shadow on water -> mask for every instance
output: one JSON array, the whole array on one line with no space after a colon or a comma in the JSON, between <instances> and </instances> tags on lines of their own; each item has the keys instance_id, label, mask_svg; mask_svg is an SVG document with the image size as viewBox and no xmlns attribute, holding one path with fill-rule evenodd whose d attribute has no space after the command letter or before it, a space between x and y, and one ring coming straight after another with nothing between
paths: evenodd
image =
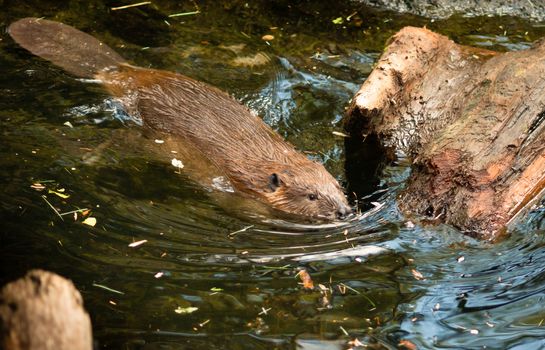
<instances>
[{"instance_id":1,"label":"shadow on water","mask_svg":"<svg viewBox=\"0 0 545 350\"><path fill-rule=\"evenodd\" d=\"M165 2L115 12L109 9L120 4L106 1L27 2L23 5L1 0L0 23L4 26L21 17L36 16L62 21L94 34L139 65L177 71L227 90L263 117L265 121L312 158L322 162L345 185L364 211L348 222L321 225L289 222L237 211L236 198L227 196L228 205L214 200L213 195L180 172L139 149L138 143L154 142L139 134L137 125L113 107L101 87L79 81L18 47L4 32L0 38L0 127L2 134L0 165L0 282L4 283L35 267L52 270L74 280L93 319L95 339L100 348L159 349L334 349L358 348L355 339L373 349L394 349L402 340L423 348L543 348L545 271L543 210L539 207L518 226L509 239L495 245L475 241L446 226L427 226L399 214L394 200L409 172L409 161L401 159L390 165L377 155L376 138L339 137L345 107L378 58L386 38L404 25L426 25L463 43L501 50L521 49L545 34L542 26L510 18L459 18L434 22L421 18L377 11L351 3L309 2ZM303 288L300 271L309 273L315 289ZM84 216L97 218L95 227L83 224ZM167 15L198 10L200 14L174 17ZM266 34L275 36L268 43L260 38ZM134 248L128 244L146 241Z\"/></svg>"}]
</instances>

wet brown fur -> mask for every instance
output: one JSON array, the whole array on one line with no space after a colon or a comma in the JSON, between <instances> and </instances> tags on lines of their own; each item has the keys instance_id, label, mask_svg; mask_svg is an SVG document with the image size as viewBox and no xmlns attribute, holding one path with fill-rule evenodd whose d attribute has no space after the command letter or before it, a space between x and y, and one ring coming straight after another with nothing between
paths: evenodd
<instances>
[{"instance_id":1,"label":"wet brown fur","mask_svg":"<svg viewBox=\"0 0 545 350\"><path fill-rule=\"evenodd\" d=\"M101 59L101 64L109 63L91 77L100 80L110 93L120 100L129 113L140 116L145 127L151 130L168 134L179 139L179 143L190 150L196 150L195 156L202 155L226 176L236 190L253 196L281 211L311 217L333 219L350 211L345 197L338 183L321 164L314 162L295 150L293 146L285 141L259 118L223 91L185 76L171 72L135 67L128 64L112 50L95 39L68 26L46 20L24 19L10 25L10 34L22 46L64 68L75 75L88 77L89 65L84 70L77 66L78 53L70 55L70 61L51 52L51 47L41 51L35 47L41 45L36 38L26 38L31 32L28 27L40 27L46 40L53 30L68 32L70 38L79 35L87 42L86 50L95 45ZM62 40L57 37L48 40L56 45L62 45Z\"/></svg>"}]
</instances>

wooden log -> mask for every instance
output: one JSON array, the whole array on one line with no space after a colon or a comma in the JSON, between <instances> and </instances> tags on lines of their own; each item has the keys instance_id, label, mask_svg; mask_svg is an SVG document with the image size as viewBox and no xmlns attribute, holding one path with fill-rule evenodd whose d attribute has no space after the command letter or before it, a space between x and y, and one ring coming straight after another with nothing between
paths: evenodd
<instances>
[{"instance_id":1,"label":"wooden log","mask_svg":"<svg viewBox=\"0 0 545 350\"><path fill-rule=\"evenodd\" d=\"M6 285L0 293L0 348L14 350L92 350L92 334L90 318L83 308L83 302L80 294L71 282L55 274L40 270L32 270L24 277Z\"/></svg>"},{"instance_id":2,"label":"wooden log","mask_svg":"<svg viewBox=\"0 0 545 350\"><path fill-rule=\"evenodd\" d=\"M393 36L373 71L357 93L348 111L347 131L359 137L363 135L377 137L389 155L401 152L412 159L413 169L406 187L398 199L399 206L406 214L423 216L453 225L466 233L483 239L496 240L506 232L505 227L541 197L545 184L545 44L539 41L529 50L501 54L456 44L445 37L422 28L406 27Z\"/></svg>"}]
</instances>

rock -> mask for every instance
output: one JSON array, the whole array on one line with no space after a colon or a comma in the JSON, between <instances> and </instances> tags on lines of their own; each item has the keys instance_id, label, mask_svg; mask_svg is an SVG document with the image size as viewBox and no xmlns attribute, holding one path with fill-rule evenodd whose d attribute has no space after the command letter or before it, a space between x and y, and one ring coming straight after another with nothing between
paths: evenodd
<instances>
[{"instance_id":1,"label":"rock","mask_svg":"<svg viewBox=\"0 0 545 350\"><path fill-rule=\"evenodd\" d=\"M467 16L515 16L536 21L541 21L545 20L545 4L543 1L497 0L477 1L473 0L360 0L360 2L370 6L377 7L398 12L410 13L426 17L435 18L445 18L455 14L463 14Z\"/></svg>"},{"instance_id":2,"label":"rock","mask_svg":"<svg viewBox=\"0 0 545 350\"><path fill-rule=\"evenodd\" d=\"M0 294L0 348L8 350L91 350L93 345L91 323L89 316L84 309L81 295L70 281L53 273L41 270L32 270L25 276L4 286Z\"/></svg>"}]
</instances>

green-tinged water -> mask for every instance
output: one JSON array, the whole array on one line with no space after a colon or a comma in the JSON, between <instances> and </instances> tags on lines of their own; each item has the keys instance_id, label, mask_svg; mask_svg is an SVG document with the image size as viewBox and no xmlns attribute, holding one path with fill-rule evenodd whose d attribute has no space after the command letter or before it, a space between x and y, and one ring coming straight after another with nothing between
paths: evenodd
<instances>
[{"instance_id":1,"label":"green-tinged water","mask_svg":"<svg viewBox=\"0 0 545 350\"><path fill-rule=\"evenodd\" d=\"M396 208L395 197L409 171L405 160L387 167L376 186L367 169L345 165L344 139L331 132L342 131L343 110L371 70L388 37L405 25L426 26L462 43L503 51L523 49L545 34L544 26L511 18L457 18L438 21L374 10L347 2L229 1L155 1L150 5L114 11L110 7L130 4L107 1L5 1L0 1L0 220L0 281L1 285L35 267L54 271L74 281L91 316L97 349L338 349L359 348L396 349L402 343L424 349L532 349L545 348L545 264L543 211L539 207L519 224L508 239L496 245L476 241L447 226L425 226L406 220ZM379 192L360 200L361 207L368 210L350 222L327 225L314 225L253 218L230 206L230 197L220 201L170 164L161 162L138 145L155 142L139 134L139 126L127 119L97 84L80 81L16 45L4 30L9 23L30 15L68 23L101 39L137 65L180 72L226 90L263 117L265 121L296 146L324 164L342 182L359 191L358 198L369 195L369 187ZM315 288L305 289L298 274L303 269L309 273ZM94 228L82 222L88 216L97 219ZM169 15L196 11L200 13L173 17ZM275 36L271 41L262 40L263 35ZM128 244L146 240L135 248Z\"/></svg>"}]
</instances>

